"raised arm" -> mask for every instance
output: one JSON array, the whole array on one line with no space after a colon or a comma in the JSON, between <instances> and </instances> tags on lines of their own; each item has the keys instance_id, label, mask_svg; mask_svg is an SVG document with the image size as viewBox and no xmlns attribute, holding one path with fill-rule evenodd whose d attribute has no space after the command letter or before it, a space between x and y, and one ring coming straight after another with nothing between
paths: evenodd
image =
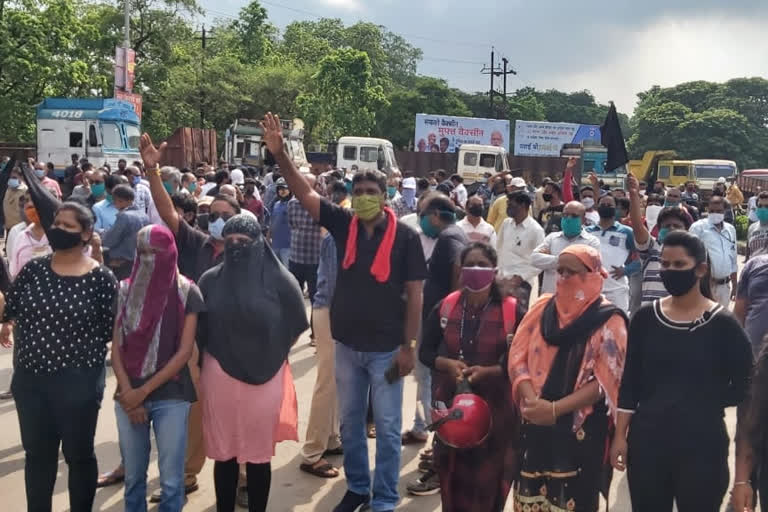
<instances>
[{"instance_id":1,"label":"raised arm","mask_svg":"<svg viewBox=\"0 0 768 512\"><path fill-rule=\"evenodd\" d=\"M260 124L264 132L264 139L269 150L280 167L281 173L287 183L290 190L315 220L319 222L321 197L310 185L301 174L285 151L281 125L278 116L268 112Z\"/></svg>"},{"instance_id":2,"label":"raised arm","mask_svg":"<svg viewBox=\"0 0 768 512\"><path fill-rule=\"evenodd\" d=\"M650 238L650 234L647 228L643 222L642 213L642 202L639 190L639 183L636 177L630 173L627 178L627 185L629 190L630 206L630 216L636 245L644 247Z\"/></svg>"},{"instance_id":3,"label":"raised arm","mask_svg":"<svg viewBox=\"0 0 768 512\"><path fill-rule=\"evenodd\" d=\"M161 143L159 147L155 147L149 135L145 133L141 136L140 145L140 150L143 162L147 172L150 185L150 189L155 206L161 218L172 232L176 235L178 234L180 220L171 199L162 182L159 171L159 162L164 159L164 155L167 144L166 142Z\"/></svg>"}]
</instances>

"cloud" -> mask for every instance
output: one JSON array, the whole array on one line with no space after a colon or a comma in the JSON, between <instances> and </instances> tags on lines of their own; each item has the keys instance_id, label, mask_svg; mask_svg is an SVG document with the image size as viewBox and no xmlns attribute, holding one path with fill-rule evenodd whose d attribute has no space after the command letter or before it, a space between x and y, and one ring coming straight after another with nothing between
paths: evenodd
<instances>
[{"instance_id":1,"label":"cloud","mask_svg":"<svg viewBox=\"0 0 768 512\"><path fill-rule=\"evenodd\" d=\"M359 0L319 0L319 3L329 7L334 8L343 9L353 11L359 11L363 8Z\"/></svg>"},{"instance_id":2,"label":"cloud","mask_svg":"<svg viewBox=\"0 0 768 512\"><path fill-rule=\"evenodd\" d=\"M637 100L636 93L648 89L653 85L670 86L686 81L701 80L721 82L735 77L764 75L768 74L768 41L764 37L764 28L760 19L732 18L712 14L701 18L667 17L655 21L636 31L621 28L610 30L601 38L607 43L597 56L580 56L581 69L557 73L538 70L537 85L567 90L590 89L602 103L613 99L621 111L631 112Z\"/></svg>"}]
</instances>

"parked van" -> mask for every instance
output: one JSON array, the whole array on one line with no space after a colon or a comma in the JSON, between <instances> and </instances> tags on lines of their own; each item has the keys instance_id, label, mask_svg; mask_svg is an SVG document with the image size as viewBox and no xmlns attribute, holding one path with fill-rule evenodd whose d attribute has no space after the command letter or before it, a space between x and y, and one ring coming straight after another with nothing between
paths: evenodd
<instances>
[{"instance_id":1,"label":"parked van","mask_svg":"<svg viewBox=\"0 0 768 512\"><path fill-rule=\"evenodd\" d=\"M399 171L392 143L388 140L376 138L344 136L340 138L337 144L337 167L349 170L354 166L359 170L380 170L389 176L392 172Z\"/></svg>"},{"instance_id":2,"label":"parked van","mask_svg":"<svg viewBox=\"0 0 768 512\"><path fill-rule=\"evenodd\" d=\"M121 158L127 161L139 160L140 121L131 103L122 100L99 98L46 98L37 107L37 160L43 162L53 162L57 175L62 176L65 168L71 165L71 154L77 154L88 159L95 167L107 163L114 169Z\"/></svg>"},{"instance_id":3,"label":"parked van","mask_svg":"<svg viewBox=\"0 0 768 512\"><path fill-rule=\"evenodd\" d=\"M488 145L468 144L462 144L458 150L457 172L464 180L464 185L470 185L484 178L485 173L496 174L510 169L506 150L502 147Z\"/></svg>"}]
</instances>

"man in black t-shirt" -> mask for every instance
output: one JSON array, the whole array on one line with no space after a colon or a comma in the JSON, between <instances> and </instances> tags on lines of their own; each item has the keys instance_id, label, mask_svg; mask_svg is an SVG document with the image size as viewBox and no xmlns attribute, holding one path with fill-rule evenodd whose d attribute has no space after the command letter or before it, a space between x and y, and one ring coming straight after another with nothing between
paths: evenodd
<instances>
[{"instance_id":1,"label":"man in black t-shirt","mask_svg":"<svg viewBox=\"0 0 768 512\"><path fill-rule=\"evenodd\" d=\"M336 243L340 266L331 309L331 330L336 343L336 376L345 469L348 491L333 512L352 512L370 501L371 509L378 511L394 510L399 498L397 487L400 467L403 377L412 371L415 359L414 347L421 320L423 284L426 269L421 242L416 232L396 219L394 212L385 207L387 195L386 175L377 171L358 172L352 180L353 213L322 198L300 174L285 151L279 118L268 113L262 124L267 147L274 156L290 189L310 215L331 233ZM376 473L372 490L367 450L366 427L367 399L370 388L377 436Z\"/></svg>"},{"instance_id":2,"label":"man in black t-shirt","mask_svg":"<svg viewBox=\"0 0 768 512\"><path fill-rule=\"evenodd\" d=\"M545 187L543 196L544 200L548 203L546 207L540 211L537 221L544 227L545 233L547 235L553 232L561 231L561 225L562 213L565 205L562 200L562 191L560 185L554 182L548 182Z\"/></svg>"}]
</instances>

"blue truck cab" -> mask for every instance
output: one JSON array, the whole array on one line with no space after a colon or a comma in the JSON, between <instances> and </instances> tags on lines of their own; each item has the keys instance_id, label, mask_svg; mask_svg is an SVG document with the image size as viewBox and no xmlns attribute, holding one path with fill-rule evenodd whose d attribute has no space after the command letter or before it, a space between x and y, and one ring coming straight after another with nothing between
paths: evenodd
<instances>
[{"instance_id":1,"label":"blue truck cab","mask_svg":"<svg viewBox=\"0 0 768 512\"><path fill-rule=\"evenodd\" d=\"M112 169L116 168L118 160L123 159L129 162L139 159L140 121L130 102L121 100L100 98L46 98L37 107L37 143L38 161L54 163L56 175L61 177L65 168L71 165L71 154L78 154L81 158L86 157L96 168L108 162Z\"/></svg>"}]
</instances>

